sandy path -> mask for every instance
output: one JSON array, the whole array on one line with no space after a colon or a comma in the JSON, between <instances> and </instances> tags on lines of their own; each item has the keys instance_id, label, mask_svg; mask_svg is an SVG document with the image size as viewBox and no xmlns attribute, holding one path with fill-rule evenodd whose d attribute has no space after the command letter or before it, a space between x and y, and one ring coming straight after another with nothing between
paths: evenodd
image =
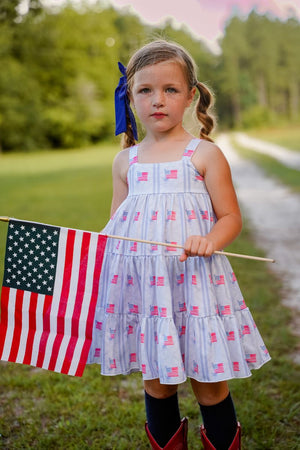
<instances>
[{"instance_id":1,"label":"sandy path","mask_svg":"<svg viewBox=\"0 0 300 450\"><path fill-rule=\"evenodd\" d=\"M254 138L249 136L244 133L239 132L234 134L234 136L238 144L247 148L252 149L258 152L266 154L273 157L288 167L295 169L300 169L300 152L293 151L277 145Z\"/></svg>"},{"instance_id":2,"label":"sandy path","mask_svg":"<svg viewBox=\"0 0 300 450\"><path fill-rule=\"evenodd\" d=\"M282 303L295 310L295 321L292 325L293 331L300 336L300 233L300 196L291 192L288 188L269 178L265 174L259 167L249 161L240 157L234 150L227 135L223 134L219 138L217 142L227 158L231 166L233 179L241 206L245 214L252 224L259 246L264 249L268 257L276 259L276 263L270 263L270 268L278 274L283 282ZM300 361L300 355L296 358Z\"/></svg>"}]
</instances>

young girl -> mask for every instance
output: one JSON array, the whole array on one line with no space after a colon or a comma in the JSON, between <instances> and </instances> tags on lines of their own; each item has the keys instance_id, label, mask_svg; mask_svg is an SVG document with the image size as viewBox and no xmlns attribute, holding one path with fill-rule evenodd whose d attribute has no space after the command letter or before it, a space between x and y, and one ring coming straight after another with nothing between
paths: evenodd
<instances>
[{"instance_id":1,"label":"young girl","mask_svg":"<svg viewBox=\"0 0 300 450\"><path fill-rule=\"evenodd\" d=\"M262 366L270 357L239 289L235 275L226 257L213 252L222 249L237 237L241 230L242 220L227 161L221 151L209 137L214 122L208 111L212 98L206 86L197 80L195 65L189 54L180 46L160 40L148 44L133 55L126 69L119 63L123 76L116 91L117 133L125 131L126 138L125 149L116 156L113 166L113 197L111 211L112 217L102 233L130 237L131 241L109 239L103 263L92 348L88 362L99 362L104 375L128 374L139 370L143 374L147 418L146 431L153 449L187 449L187 419L180 420L176 387L189 377L196 398L199 403L204 425L200 430L205 449L240 449L240 427L237 420L226 380L251 376L250 370ZM198 90L199 97L195 112L201 124L200 139L193 137L183 126L183 114L192 102ZM130 102L145 130L145 138L136 146L137 133ZM165 242L167 246L136 242L135 239ZM184 245L184 250L177 248L175 244Z\"/></svg>"}]
</instances>

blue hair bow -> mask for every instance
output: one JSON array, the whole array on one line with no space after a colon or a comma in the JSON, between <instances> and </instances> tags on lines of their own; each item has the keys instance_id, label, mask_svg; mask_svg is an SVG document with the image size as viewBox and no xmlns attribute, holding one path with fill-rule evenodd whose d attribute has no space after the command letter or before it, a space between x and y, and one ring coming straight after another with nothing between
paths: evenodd
<instances>
[{"instance_id":1,"label":"blue hair bow","mask_svg":"<svg viewBox=\"0 0 300 450\"><path fill-rule=\"evenodd\" d=\"M120 77L119 83L115 91L115 121L116 125L115 130L115 136L127 131L127 127L126 114L128 114L132 127L133 133L135 140L138 140L137 127L134 115L132 111L130 106L130 102L127 93L127 83L126 68L119 61L118 64L119 68L123 76Z\"/></svg>"}]
</instances>

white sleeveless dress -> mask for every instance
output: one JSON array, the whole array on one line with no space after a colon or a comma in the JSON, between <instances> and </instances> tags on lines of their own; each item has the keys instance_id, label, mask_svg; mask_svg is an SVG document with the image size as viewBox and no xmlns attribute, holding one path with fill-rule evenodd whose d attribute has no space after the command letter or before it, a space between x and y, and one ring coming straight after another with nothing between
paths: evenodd
<instances>
[{"instance_id":1,"label":"white sleeveless dress","mask_svg":"<svg viewBox=\"0 0 300 450\"><path fill-rule=\"evenodd\" d=\"M184 382L188 376L204 383L251 376L251 370L261 367L270 357L240 290L234 273L225 255L214 255L208 258L200 257L189 257L185 263L179 262L180 249L136 242L135 239L145 239L183 245L188 236L194 234L206 235L217 220L202 176L197 171L190 159L200 140L192 139L185 150L182 159L174 162L142 164L138 162L138 145L130 148L130 165L128 173L128 195L101 233L132 237L132 242L108 238L101 274L93 337L88 363L100 363L102 375L128 374L135 371L141 371L145 380L159 378L162 384L175 384Z\"/></svg>"}]
</instances>

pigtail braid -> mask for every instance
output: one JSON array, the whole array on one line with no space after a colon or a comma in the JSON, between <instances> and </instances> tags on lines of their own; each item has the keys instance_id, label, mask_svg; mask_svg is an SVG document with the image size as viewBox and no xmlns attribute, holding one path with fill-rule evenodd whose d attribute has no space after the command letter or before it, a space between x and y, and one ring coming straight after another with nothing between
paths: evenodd
<instances>
[{"instance_id":1,"label":"pigtail braid","mask_svg":"<svg viewBox=\"0 0 300 450\"><path fill-rule=\"evenodd\" d=\"M136 143L134 136L132 125L129 116L129 115L126 111L126 119L127 129L125 133L123 133L122 142L122 148L124 149L135 145Z\"/></svg>"},{"instance_id":2,"label":"pigtail braid","mask_svg":"<svg viewBox=\"0 0 300 450\"><path fill-rule=\"evenodd\" d=\"M200 132L200 138L213 142L209 135L212 130L214 126L214 117L209 111L213 104L213 96L212 94L206 85L202 83L197 81L195 85L198 89L200 96L198 101L196 105L196 113L198 119L202 125Z\"/></svg>"}]
</instances>

